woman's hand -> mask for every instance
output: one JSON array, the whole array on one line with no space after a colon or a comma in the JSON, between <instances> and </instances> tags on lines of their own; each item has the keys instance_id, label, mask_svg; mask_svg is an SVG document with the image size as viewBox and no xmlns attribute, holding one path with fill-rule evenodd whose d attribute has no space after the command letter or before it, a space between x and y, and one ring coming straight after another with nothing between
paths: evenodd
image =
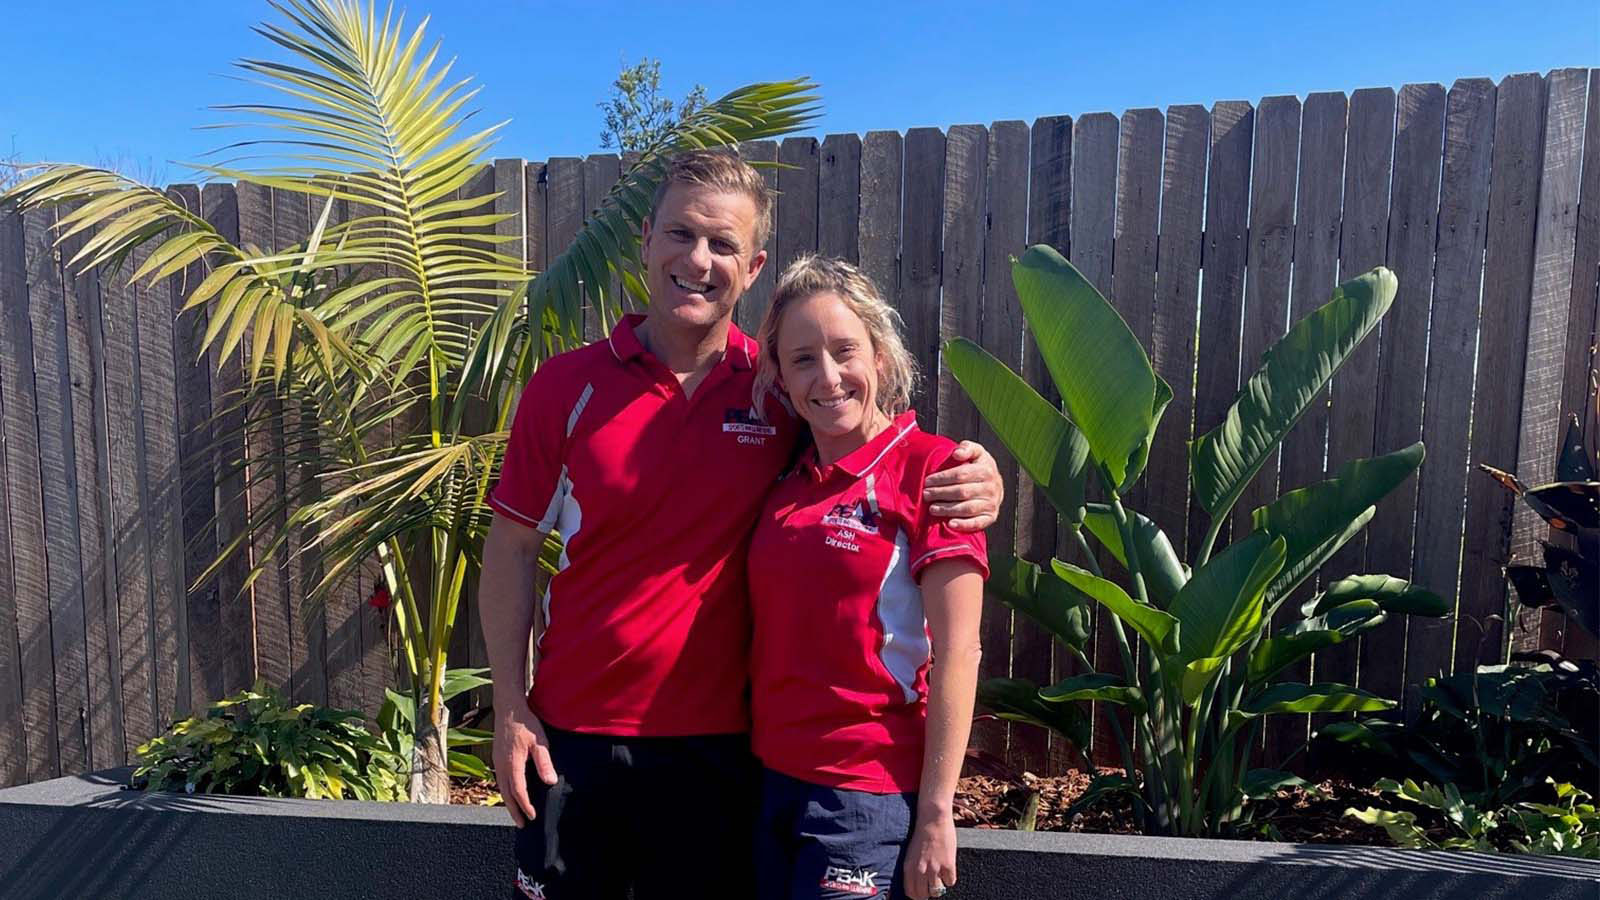
<instances>
[{"instance_id":1,"label":"woman's hand","mask_svg":"<svg viewBox=\"0 0 1600 900\"><path fill-rule=\"evenodd\" d=\"M919 813L918 822L908 845L903 874L903 882L908 896L914 900L928 900L943 895L943 890L956 884L956 836L952 813L947 810L937 813L927 814Z\"/></svg>"}]
</instances>

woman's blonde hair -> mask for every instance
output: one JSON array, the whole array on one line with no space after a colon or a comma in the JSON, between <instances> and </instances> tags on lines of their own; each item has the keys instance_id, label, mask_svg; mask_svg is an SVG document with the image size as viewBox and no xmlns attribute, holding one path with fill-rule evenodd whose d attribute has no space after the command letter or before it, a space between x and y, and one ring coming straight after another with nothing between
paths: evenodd
<instances>
[{"instance_id":1,"label":"woman's blonde hair","mask_svg":"<svg viewBox=\"0 0 1600 900\"><path fill-rule=\"evenodd\" d=\"M771 302L757 333L760 355L752 394L754 409L759 413L764 407L764 398L775 386L779 373L777 350L778 329L788 308L796 302L822 293L834 293L862 320L879 362L880 377L876 400L881 411L892 417L910 408L910 400L917 376L916 365L901 337L901 317L884 301L872 280L858 268L845 260L805 254L789 265L778 280Z\"/></svg>"}]
</instances>

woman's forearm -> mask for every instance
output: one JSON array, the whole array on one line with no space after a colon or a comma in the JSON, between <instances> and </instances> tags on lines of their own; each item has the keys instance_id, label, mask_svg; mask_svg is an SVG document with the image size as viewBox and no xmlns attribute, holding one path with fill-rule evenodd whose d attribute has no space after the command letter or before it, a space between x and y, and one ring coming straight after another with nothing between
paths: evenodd
<instances>
[{"instance_id":1,"label":"woman's forearm","mask_svg":"<svg viewBox=\"0 0 1600 900\"><path fill-rule=\"evenodd\" d=\"M923 765L919 791L919 819L931 814L949 815L970 734L981 648L979 637L983 581L975 568L962 560L931 565L922 578L924 606L932 639L933 661L928 674L929 686Z\"/></svg>"},{"instance_id":2,"label":"woman's forearm","mask_svg":"<svg viewBox=\"0 0 1600 900\"><path fill-rule=\"evenodd\" d=\"M952 811L954 794L961 770L970 733L979 660L981 653L975 637L967 647L945 649L938 654L929 672L929 692L923 765L919 794L919 814L948 814Z\"/></svg>"}]
</instances>

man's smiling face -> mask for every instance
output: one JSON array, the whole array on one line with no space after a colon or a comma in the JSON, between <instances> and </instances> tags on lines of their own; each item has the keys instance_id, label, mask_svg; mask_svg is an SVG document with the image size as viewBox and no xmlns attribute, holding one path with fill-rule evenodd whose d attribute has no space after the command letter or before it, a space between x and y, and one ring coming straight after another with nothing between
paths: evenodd
<instances>
[{"instance_id":1,"label":"man's smiling face","mask_svg":"<svg viewBox=\"0 0 1600 900\"><path fill-rule=\"evenodd\" d=\"M758 275L766 259L765 251L755 246L756 203L747 195L699 185L674 184L669 188L653 218L644 224L641 246L650 298L650 319L678 327L705 329L730 318L737 300Z\"/></svg>"}]
</instances>

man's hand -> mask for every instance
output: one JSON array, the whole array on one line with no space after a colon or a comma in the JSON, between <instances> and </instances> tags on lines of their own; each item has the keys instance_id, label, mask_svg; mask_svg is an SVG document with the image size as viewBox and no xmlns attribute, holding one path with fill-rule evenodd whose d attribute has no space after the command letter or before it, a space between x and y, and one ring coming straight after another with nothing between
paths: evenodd
<instances>
[{"instance_id":1,"label":"man's hand","mask_svg":"<svg viewBox=\"0 0 1600 900\"><path fill-rule=\"evenodd\" d=\"M936 516L949 518L951 527L959 531L976 532L986 528L996 522L1004 496L1004 487L994 459L980 444L962 440L950 458L959 464L928 475L924 485L924 499L930 502L929 512Z\"/></svg>"},{"instance_id":2,"label":"man's hand","mask_svg":"<svg viewBox=\"0 0 1600 900\"><path fill-rule=\"evenodd\" d=\"M548 786L557 783L557 774L550 756L547 737L541 723L528 707L526 699L518 697L496 706L496 723L494 739L494 765L497 784L506 807L519 829L535 818L536 814L529 797L526 781L527 764L531 760L540 779Z\"/></svg>"}]
</instances>

